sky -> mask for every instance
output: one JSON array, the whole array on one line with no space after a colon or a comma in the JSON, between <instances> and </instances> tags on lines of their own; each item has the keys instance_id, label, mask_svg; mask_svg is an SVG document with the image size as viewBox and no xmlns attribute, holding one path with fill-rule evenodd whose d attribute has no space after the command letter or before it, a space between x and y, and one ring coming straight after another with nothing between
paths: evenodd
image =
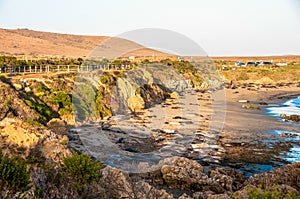
<instances>
[{"instance_id":1,"label":"sky","mask_svg":"<svg viewBox=\"0 0 300 199\"><path fill-rule=\"evenodd\" d=\"M184 35L191 39L201 46L209 56L221 56L278 55L300 55L300 0L184 0L71 0L0 0L0 28L6 28L10 29L23 28L51 32L65 33L87 35L98 35L115 36L124 32L142 28L161 28L171 30Z\"/></svg>"}]
</instances>

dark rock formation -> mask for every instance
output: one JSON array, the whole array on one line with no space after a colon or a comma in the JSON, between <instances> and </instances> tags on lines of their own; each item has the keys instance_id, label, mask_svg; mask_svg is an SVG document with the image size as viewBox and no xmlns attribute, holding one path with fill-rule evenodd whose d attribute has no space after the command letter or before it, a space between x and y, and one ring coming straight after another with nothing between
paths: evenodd
<instances>
[{"instance_id":1,"label":"dark rock formation","mask_svg":"<svg viewBox=\"0 0 300 199\"><path fill-rule=\"evenodd\" d=\"M292 122L300 122L300 115L291 115L289 116L285 114L281 114L280 117L284 119L285 121Z\"/></svg>"}]
</instances>

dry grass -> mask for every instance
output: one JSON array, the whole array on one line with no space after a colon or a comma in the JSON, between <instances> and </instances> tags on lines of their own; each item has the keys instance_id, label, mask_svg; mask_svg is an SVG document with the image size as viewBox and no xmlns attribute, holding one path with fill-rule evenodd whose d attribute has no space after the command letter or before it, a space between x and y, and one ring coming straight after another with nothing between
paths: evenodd
<instances>
[{"instance_id":1,"label":"dry grass","mask_svg":"<svg viewBox=\"0 0 300 199\"><path fill-rule=\"evenodd\" d=\"M104 36L88 36L65 34L54 33L48 32L43 32L24 29L10 30L4 29L0 29L0 54L22 55L43 56L55 56L78 57L83 57L87 56L102 42L110 37ZM133 52L127 52L131 55L148 57L153 55L158 56L169 56L169 54L145 48L135 43L131 42L127 42L127 49L134 49L130 47L130 45L140 47ZM127 57L127 54L123 55ZM113 46L118 46L117 44Z\"/></svg>"},{"instance_id":2,"label":"dry grass","mask_svg":"<svg viewBox=\"0 0 300 199\"><path fill-rule=\"evenodd\" d=\"M275 68L269 69L271 68L257 68L255 67L239 68L235 70L221 71L220 70L220 74L224 76L226 79L231 80L235 82L256 83L261 84L273 84L278 83L299 82L300 80L300 64L294 64L296 65L292 65L281 67Z\"/></svg>"}]
</instances>

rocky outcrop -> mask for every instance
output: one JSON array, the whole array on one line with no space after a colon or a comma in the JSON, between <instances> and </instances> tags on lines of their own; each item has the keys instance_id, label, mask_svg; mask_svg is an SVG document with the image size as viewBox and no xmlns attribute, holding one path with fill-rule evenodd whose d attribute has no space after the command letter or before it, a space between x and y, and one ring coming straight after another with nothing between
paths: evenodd
<instances>
[{"instance_id":1,"label":"rocky outcrop","mask_svg":"<svg viewBox=\"0 0 300 199\"><path fill-rule=\"evenodd\" d=\"M215 169L210 171L209 173L209 177L210 179L208 181L209 188L210 190L220 194L221 193L230 192L238 190L242 187L245 180L245 177L241 174L237 172L233 169L226 170L223 168L217 168Z\"/></svg>"},{"instance_id":2,"label":"rocky outcrop","mask_svg":"<svg viewBox=\"0 0 300 199\"><path fill-rule=\"evenodd\" d=\"M178 158L170 158L167 160L165 160L165 163L161 168L162 177L167 186L171 188L175 188L187 190L198 188L200 188L199 185L201 186L201 182L207 180L207 176L203 173L203 169L201 165L195 161L182 157Z\"/></svg>"},{"instance_id":3,"label":"rocky outcrop","mask_svg":"<svg viewBox=\"0 0 300 199\"><path fill-rule=\"evenodd\" d=\"M280 117L284 119L285 121L292 122L300 122L300 115L291 115L289 116L285 114L281 114Z\"/></svg>"},{"instance_id":4,"label":"rocky outcrop","mask_svg":"<svg viewBox=\"0 0 300 199\"><path fill-rule=\"evenodd\" d=\"M148 108L156 103L161 102L168 97L172 92L176 92L180 94L188 89L192 88L190 81L185 79L183 76L177 73L169 68L162 65L153 64L151 65L147 65L147 67L140 67L136 69L130 71L117 80L114 91L112 94L112 107L114 113L125 113L129 111L137 110L141 108Z\"/></svg>"},{"instance_id":5,"label":"rocky outcrop","mask_svg":"<svg viewBox=\"0 0 300 199\"><path fill-rule=\"evenodd\" d=\"M131 180L127 174L109 166L108 166L102 170L102 177L99 185L103 186L104 187L108 190L107 196L109 197L106 198L152 198L173 199L173 196L169 194L164 190L163 189L161 190L156 188L144 181L137 181Z\"/></svg>"},{"instance_id":6,"label":"rocky outcrop","mask_svg":"<svg viewBox=\"0 0 300 199\"><path fill-rule=\"evenodd\" d=\"M18 117L23 119L32 120L37 120L39 116L36 112L28 107L22 98L19 92L12 86L11 86L9 81L7 79L7 82L2 82L0 79L0 94L1 92L0 99L0 120L4 119L6 117Z\"/></svg>"},{"instance_id":7,"label":"rocky outcrop","mask_svg":"<svg viewBox=\"0 0 300 199\"><path fill-rule=\"evenodd\" d=\"M295 163L293 164L288 165L278 168L274 169L271 171L266 173L260 174L256 174L248 179L245 183L247 185L252 185L256 186L261 185L264 187L272 187L274 184L279 185L285 185L293 188L297 190L300 190L300 163Z\"/></svg>"},{"instance_id":8,"label":"rocky outcrop","mask_svg":"<svg viewBox=\"0 0 300 199\"><path fill-rule=\"evenodd\" d=\"M269 190L271 191L275 189L273 185L276 185L276 189L284 195L289 193L299 194L300 182L300 164L296 163L275 169L273 171L261 174L257 174L247 179L241 174L232 169L217 168L209 171L209 175L208 176L203 173L203 169L201 165L195 161L180 157L175 158L170 158L162 161L163 165L160 170L163 181L163 184L167 185L170 189L179 189L189 191L196 191L191 195L183 194L178 198L225 198L223 199L231 198L235 195L241 198L248 198L249 189L254 191L258 189L258 187L262 186L262 191ZM159 176L156 172L156 176Z\"/></svg>"},{"instance_id":9,"label":"rocky outcrop","mask_svg":"<svg viewBox=\"0 0 300 199\"><path fill-rule=\"evenodd\" d=\"M203 173L203 167L196 161L192 160L182 157L175 157L173 158L168 158L160 162L162 165L161 170L160 168L161 177L163 180L163 184L167 185L170 189L178 189L190 191L201 191L201 194L194 198L207 198L210 193L210 195L217 194L225 194L229 195L233 192L238 190L243 187L243 184L245 180L244 176L232 169L226 170L222 168L218 168L210 171L208 176ZM160 176L156 172L155 176Z\"/></svg>"}]
</instances>

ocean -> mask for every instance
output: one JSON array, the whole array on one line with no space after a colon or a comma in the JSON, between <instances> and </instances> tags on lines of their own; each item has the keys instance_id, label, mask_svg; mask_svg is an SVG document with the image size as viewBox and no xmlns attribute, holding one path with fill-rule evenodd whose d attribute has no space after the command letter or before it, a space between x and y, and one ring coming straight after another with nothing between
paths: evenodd
<instances>
[{"instance_id":1,"label":"ocean","mask_svg":"<svg viewBox=\"0 0 300 199\"><path fill-rule=\"evenodd\" d=\"M270 107L266 108L268 114L274 116L278 117L283 113L287 115L294 115L292 114L300 115L300 95L298 98L292 99L287 101L280 105L271 105Z\"/></svg>"}]
</instances>

